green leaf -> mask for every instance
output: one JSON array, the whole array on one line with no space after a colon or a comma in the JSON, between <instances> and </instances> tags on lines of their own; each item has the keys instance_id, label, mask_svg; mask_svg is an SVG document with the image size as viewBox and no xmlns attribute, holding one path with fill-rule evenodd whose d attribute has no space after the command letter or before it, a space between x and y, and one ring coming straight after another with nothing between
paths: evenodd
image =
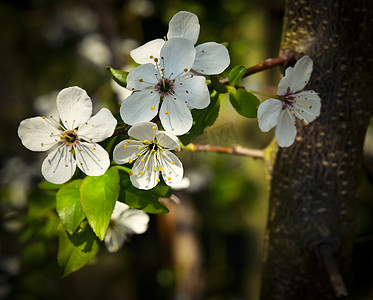
<instances>
[{"instance_id":1,"label":"green leaf","mask_svg":"<svg viewBox=\"0 0 373 300\"><path fill-rule=\"evenodd\" d=\"M158 183L158 185L154 187L151 191L154 194L159 197L161 197L166 198L171 196L172 192L171 187L163 183Z\"/></svg>"},{"instance_id":2,"label":"green leaf","mask_svg":"<svg viewBox=\"0 0 373 300\"><path fill-rule=\"evenodd\" d=\"M244 74L246 70L246 67L242 65L240 65L235 67L230 71L228 76L229 82L233 87L235 86L241 81Z\"/></svg>"},{"instance_id":3,"label":"green leaf","mask_svg":"<svg viewBox=\"0 0 373 300\"><path fill-rule=\"evenodd\" d=\"M109 66L105 68L107 70L114 81L123 87L126 87L127 84L126 79L129 73L121 70L117 70Z\"/></svg>"},{"instance_id":4,"label":"green leaf","mask_svg":"<svg viewBox=\"0 0 373 300\"><path fill-rule=\"evenodd\" d=\"M118 170L114 167L108 169L104 175L100 176L89 176L84 179L80 187L80 199L82 210L94 232L100 240L104 239L114 207L119 195L119 177Z\"/></svg>"},{"instance_id":5,"label":"green leaf","mask_svg":"<svg viewBox=\"0 0 373 300\"><path fill-rule=\"evenodd\" d=\"M215 92L211 96L211 101L208 107L201 110L195 109L192 110L193 121L193 125L189 132L179 137L181 141L185 146L193 141L197 137L203 133L206 128L214 124L219 114L220 106L219 94Z\"/></svg>"},{"instance_id":6,"label":"green leaf","mask_svg":"<svg viewBox=\"0 0 373 300\"><path fill-rule=\"evenodd\" d=\"M259 99L256 96L244 89L239 89L235 92L231 91L229 94L229 98L232 105L240 115L241 115L248 118L256 118L257 116L257 110L260 103Z\"/></svg>"},{"instance_id":7,"label":"green leaf","mask_svg":"<svg viewBox=\"0 0 373 300\"><path fill-rule=\"evenodd\" d=\"M83 180L79 179L66 184L57 192L56 201L56 209L58 214L65 229L69 234L73 234L76 230L79 225L84 219L85 217L82 211L80 203L80 187Z\"/></svg>"},{"instance_id":8,"label":"green leaf","mask_svg":"<svg viewBox=\"0 0 373 300\"><path fill-rule=\"evenodd\" d=\"M219 78L216 76L210 76L210 77L212 84L213 88L219 93L227 93L227 87L220 83Z\"/></svg>"},{"instance_id":9,"label":"green leaf","mask_svg":"<svg viewBox=\"0 0 373 300\"><path fill-rule=\"evenodd\" d=\"M59 234L59 246L57 255L57 259L59 264L62 269L62 277L64 277L75 271L79 270L81 268L95 257L99 249L99 241L89 226L86 226L85 230L78 234L68 235L64 229L61 226Z\"/></svg>"},{"instance_id":10,"label":"green leaf","mask_svg":"<svg viewBox=\"0 0 373 300\"><path fill-rule=\"evenodd\" d=\"M155 188L147 191L138 189L131 184L127 169L127 168L121 166L117 166L120 176L120 183L121 187L119 199L121 201L133 208L139 209L149 213L158 214L164 214L170 211L162 204L158 200L158 194L161 193L161 189L154 191ZM168 190L166 194L164 190L162 195L168 195L169 191Z\"/></svg>"}]
</instances>

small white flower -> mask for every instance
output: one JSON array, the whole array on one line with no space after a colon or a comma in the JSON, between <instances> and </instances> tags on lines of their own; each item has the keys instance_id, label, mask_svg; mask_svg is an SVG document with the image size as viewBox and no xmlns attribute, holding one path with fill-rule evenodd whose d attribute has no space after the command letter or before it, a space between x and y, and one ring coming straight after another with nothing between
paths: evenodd
<instances>
[{"instance_id":1,"label":"small white flower","mask_svg":"<svg viewBox=\"0 0 373 300\"><path fill-rule=\"evenodd\" d=\"M135 92L124 100L121 106L120 112L121 116L125 123L132 125L146 121L150 121L157 115L159 109L159 118L165 130L176 135L181 135L189 131L192 125L193 121L190 109L195 108L202 109L208 106L210 99L205 77L201 76L197 76L189 72L193 64L195 56L195 50L192 43L188 39L178 38L174 38L166 43L162 49L160 55L160 59L155 58L156 65L152 64L144 64L130 71L127 80L127 89Z\"/></svg>"},{"instance_id":2,"label":"small white flower","mask_svg":"<svg viewBox=\"0 0 373 300\"><path fill-rule=\"evenodd\" d=\"M214 42L206 42L196 47L196 56L192 68L193 72L201 74L210 75L222 73L230 64L230 59L228 50L224 45ZM185 38L190 40L194 45L198 39L200 28L198 17L193 13L185 11L180 11L173 16L169 23L169 29L167 35L168 40L175 38ZM153 58L159 58L161 49L166 42L167 42L161 39L156 39L145 44L131 51L130 54L134 61L140 64L153 63Z\"/></svg>"},{"instance_id":3,"label":"small white flower","mask_svg":"<svg viewBox=\"0 0 373 300\"><path fill-rule=\"evenodd\" d=\"M129 235L136 234L142 234L147 230L149 221L149 216L143 211L131 208L127 205L121 202L117 201L113 212L111 218L109 226L104 240L106 248L110 252L117 252L122 246L127 239Z\"/></svg>"},{"instance_id":4,"label":"small white flower","mask_svg":"<svg viewBox=\"0 0 373 300\"><path fill-rule=\"evenodd\" d=\"M110 160L107 151L96 142L100 142L109 137L113 134L117 122L108 109L102 108L95 116L91 117L92 111L92 104L91 100L85 91L78 87L70 87L61 90L57 97L57 109L59 115L47 117L36 117L27 119L22 121L18 129L18 134L24 146L33 151L48 151L47 157L44 160L42 166L42 173L46 180L56 184L60 184L69 180L73 175L76 169L76 165L86 174L90 176L98 176L105 173L110 164Z\"/></svg>"},{"instance_id":5,"label":"small white flower","mask_svg":"<svg viewBox=\"0 0 373 300\"><path fill-rule=\"evenodd\" d=\"M156 124L151 122L144 122L135 125L128 130L128 135L133 137L135 140L128 139L121 142L115 147L113 154L114 161L118 164L122 164L135 162L130 175L130 180L135 187L146 190L151 189L157 185L160 181L159 176L160 171L166 184L170 185L179 183L182 179L183 175L183 166L179 159L170 150L180 151L180 144L176 136L170 133L162 131L158 131Z\"/></svg>"},{"instance_id":6,"label":"small white flower","mask_svg":"<svg viewBox=\"0 0 373 300\"><path fill-rule=\"evenodd\" d=\"M296 62L295 66L287 68L285 72L285 76L280 80L278 87L277 95L280 95L279 99L269 99L260 104L258 110L258 119L259 127L264 133L276 126L275 134L277 142L280 147L287 147L293 144L296 137L296 133L295 116L307 123L311 122L320 114L321 102L320 98L314 90L300 92L307 84L312 73L313 61L309 56L305 56Z\"/></svg>"}]
</instances>

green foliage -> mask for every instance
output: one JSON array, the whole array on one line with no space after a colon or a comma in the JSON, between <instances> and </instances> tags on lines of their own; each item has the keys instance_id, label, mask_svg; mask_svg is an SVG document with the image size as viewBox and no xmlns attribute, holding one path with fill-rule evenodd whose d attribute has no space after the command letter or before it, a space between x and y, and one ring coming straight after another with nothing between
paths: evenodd
<instances>
[{"instance_id":1,"label":"green foliage","mask_svg":"<svg viewBox=\"0 0 373 300\"><path fill-rule=\"evenodd\" d=\"M114 207L119 195L119 175L116 168L114 167L108 169L104 175L100 176L87 176L80 185L80 201L83 212L94 232L100 240L104 239Z\"/></svg>"},{"instance_id":2,"label":"green foliage","mask_svg":"<svg viewBox=\"0 0 373 300\"><path fill-rule=\"evenodd\" d=\"M235 67L230 71L228 76L229 82L233 87L235 86L241 81L244 74L246 70L246 67L242 65L240 65Z\"/></svg>"},{"instance_id":3,"label":"green foliage","mask_svg":"<svg viewBox=\"0 0 373 300\"><path fill-rule=\"evenodd\" d=\"M109 66L105 68L106 69L110 75L113 80L117 83L123 87L126 87L127 84L126 79L129 73L121 70L117 70Z\"/></svg>"},{"instance_id":4,"label":"green foliage","mask_svg":"<svg viewBox=\"0 0 373 300\"><path fill-rule=\"evenodd\" d=\"M220 82L218 76L214 75L216 76L211 75L213 76L210 76L211 82L214 89L219 93L227 93L227 87L221 83Z\"/></svg>"},{"instance_id":5,"label":"green foliage","mask_svg":"<svg viewBox=\"0 0 373 300\"><path fill-rule=\"evenodd\" d=\"M170 211L162 204L158 201L158 197L169 197L171 193L171 188L163 184L159 183L156 187L151 190L146 191L135 188L130 181L128 173L129 169L125 167L120 166L116 166L119 172L120 176L120 187L121 185L119 200L125 203L133 208L142 210L149 213L158 214L164 214Z\"/></svg>"},{"instance_id":6,"label":"green foliage","mask_svg":"<svg viewBox=\"0 0 373 300\"><path fill-rule=\"evenodd\" d=\"M239 114L245 117L250 118L256 118L257 116L257 110L260 103L259 99L254 95L248 91L244 89L237 89L239 90L232 89L229 94L229 98L232 105Z\"/></svg>"},{"instance_id":7,"label":"green foliage","mask_svg":"<svg viewBox=\"0 0 373 300\"><path fill-rule=\"evenodd\" d=\"M193 125L189 132L179 137L181 141L185 146L192 142L195 138L202 134L206 128L214 124L218 116L220 108L220 104L219 93L213 92L209 106L201 110L197 109L192 110L193 120Z\"/></svg>"},{"instance_id":8,"label":"green foliage","mask_svg":"<svg viewBox=\"0 0 373 300\"><path fill-rule=\"evenodd\" d=\"M85 217L82 211L80 201L80 187L83 180L79 179L73 181L66 184L57 192L56 199L56 209L58 214L65 229L69 234L73 234L76 230L79 225L84 219Z\"/></svg>"},{"instance_id":9,"label":"green foliage","mask_svg":"<svg viewBox=\"0 0 373 300\"><path fill-rule=\"evenodd\" d=\"M99 249L99 241L90 227L86 225L85 229L76 234L70 235L62 228L60 228L59 239L59 246L58 250L57 259L59 264L62 269L62 276L64 277L75 271L80 269L92 259L94 258L97 253Z\"/></svg>"}]
</instances>

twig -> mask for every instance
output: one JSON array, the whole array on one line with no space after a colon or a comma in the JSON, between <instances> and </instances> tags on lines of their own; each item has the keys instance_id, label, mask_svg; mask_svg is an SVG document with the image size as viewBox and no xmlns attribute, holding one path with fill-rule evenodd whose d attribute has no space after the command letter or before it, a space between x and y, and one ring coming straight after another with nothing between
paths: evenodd
<instances>
[{"instance_id":1,"label":"twig","mask_svg":"<svg viewBox=\"0 0 373 300\"><path fill-rule=\"evenodd\" d=\"M221 153L234 154L238 155L251 157L257 159L264 159L264 151L259 149L255 149L245 148L241 146L237 145L230 147L225 147L209 145L194 144L190 144L183 148L183 150L193 151L191 152L201 151L216 152Z\"/></svg>"},{"instance_id":2,"label":"twig","mask_svg":"<svg viewBox=\"0 0 373 300\"><path fill-rule=\"evenodd\" d=\"M269 58L262 62L258 64L251 67L247 68L243 76L243 78L258 72L277 66L281 66L293 61L295 61L295 54L292 52L290 52L285 55L274 58ZM227 76L224 78L220 79L220 83L223 84L229 84L229 80Z\"/></svg>"},{"instance_id":3,"label":"twig","mask_svg":"<svg viewBox=\"0 0 373 300\"><path fill-rule=\"evenodd\" d=\"M339 269L332 252L333 250L333 246L329 244L321 244L318 248L319 255L325 268L328 273L330 282L331 283L334 290L335 296L338 297L347 296L347 290L343 279Z\"/></svg>"}]
</instances>

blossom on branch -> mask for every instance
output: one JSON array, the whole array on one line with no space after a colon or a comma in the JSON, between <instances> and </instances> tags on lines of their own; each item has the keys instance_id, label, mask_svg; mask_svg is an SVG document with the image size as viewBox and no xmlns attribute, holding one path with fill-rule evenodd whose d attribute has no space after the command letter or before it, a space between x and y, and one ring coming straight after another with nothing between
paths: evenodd
<instances>
[{"instance_id":1,"label":"blossom on branch","mask_svg":"<svg viewBox=\"0 0 373 300\"><path fill-rule=\"evenodd\" d=\"M46 180L56 184L61 184L69 180L73 175L77 166L86 174L90 176L98 176L104 174L110 165L109 153L97 143L102 141L111 136L115 129L117 122L108 109L103 108L95 115L91 118L92 110L92 102L86 91L78 87L69 87L60 91L56 99L58 113L54 116L44 117L35 117L24 120L20 123L18 130L18 134L24 146L33 151L48 151L47 157L43 160L41 172Z\"/></svg>"},{"instance_id":2,"label":"blossom on branch","mask_svg":"<svg viewBox=\"0 0 373 300\"><path fill-rule=\"evenodd\" d=\"M143 122L133 126L128 130L128 135L134 138L125 140L116 145L113 154L114 161L118 164L131 163L135 161L130 174L131 183L137 188L147 190L151 189L157 185L160 181L159 176L159 172L161 172L163 179L167 185L177 184L183 179L183 166L179 159L170 150L180 151L180 143L176 136L171 133L163 131L158 131L157 124L150 122Z\"/></svg>"},{"instance_id":3,"label":"blossom on branch","mask_svg":"<svg viewBox=\"0 0 373 300\"><path fill-rule=\"evenodd\" d=\"M196 56L192 68L192 72L207 75L220 74L229 66L230 62L229 52L224 45L214 42L207 42L199 45L195 48L196 52ZM198 39L200 28L198 17L193 13L185 11L180 11L173 16L169 23L169 29L167 34L167 38L169 41L175 38L185 38L190 40L195 45ZM154 58L160 58L161 49L167 41L160 39L155 39L131 51L130 54L134 61L140 64L154 63Z\"/></svg>"},{"instance_id":4,"label":"blossom on branch","mask_svg":"<svg viewBox=\"0 0 373 300\"><path fill-rule=\"evenodd\" d=\"M287 147L292 145L296 137L296 117L302 120L306 123L312 122L320 114L321 102L320 98L314 90L300 92L307 84L312 73L313 63L312 59L308 56L304 56L296 62L295 66L287 68L285 72L285 76L279 82L277 94L279 97L266 100L259 105L258 112L258 119L259 127L264 133L276 126L275 134L277 142L280 147Z\"/></svg>"},{"instance_id":5,"label":"blossom on branch","mask_svg":"<svg viewBox=\"0 0 373 300\"><path fill-rule=\"evenodd\" d=\"M210 97L205 77L201 76L197 76L190 72L192 66L195 58L195 50L192 43L188 39L178 38L174 38L165 44L162 48L160 55L160 59L154 58L155 64L144 64L130 71L127 78L127 89L134 91L130 96L123 101L120 111L121 116L125 123L132 125L146 121L151 121L159 113L160 120L165 130L176 135L181 135L189 131L193 122L192 115L190 109L196 108L201 109L207 107L210 102Z\"/></svg>"},{"instance_id":6,"label":"blossom on branch","mask_svg":"<svg viewBox=\"0 0 373 300\"><path fill-rule=\"evenodd\" d=\"M105 245L109 252L117 252L123 245L130 235L135 234L141 234L145 232L148 228L149 218L148 214L143 211L131 208L127 205L121 202L117 201L115 205L107 232L104 239Z\"/></svg>"}]
</instances>

